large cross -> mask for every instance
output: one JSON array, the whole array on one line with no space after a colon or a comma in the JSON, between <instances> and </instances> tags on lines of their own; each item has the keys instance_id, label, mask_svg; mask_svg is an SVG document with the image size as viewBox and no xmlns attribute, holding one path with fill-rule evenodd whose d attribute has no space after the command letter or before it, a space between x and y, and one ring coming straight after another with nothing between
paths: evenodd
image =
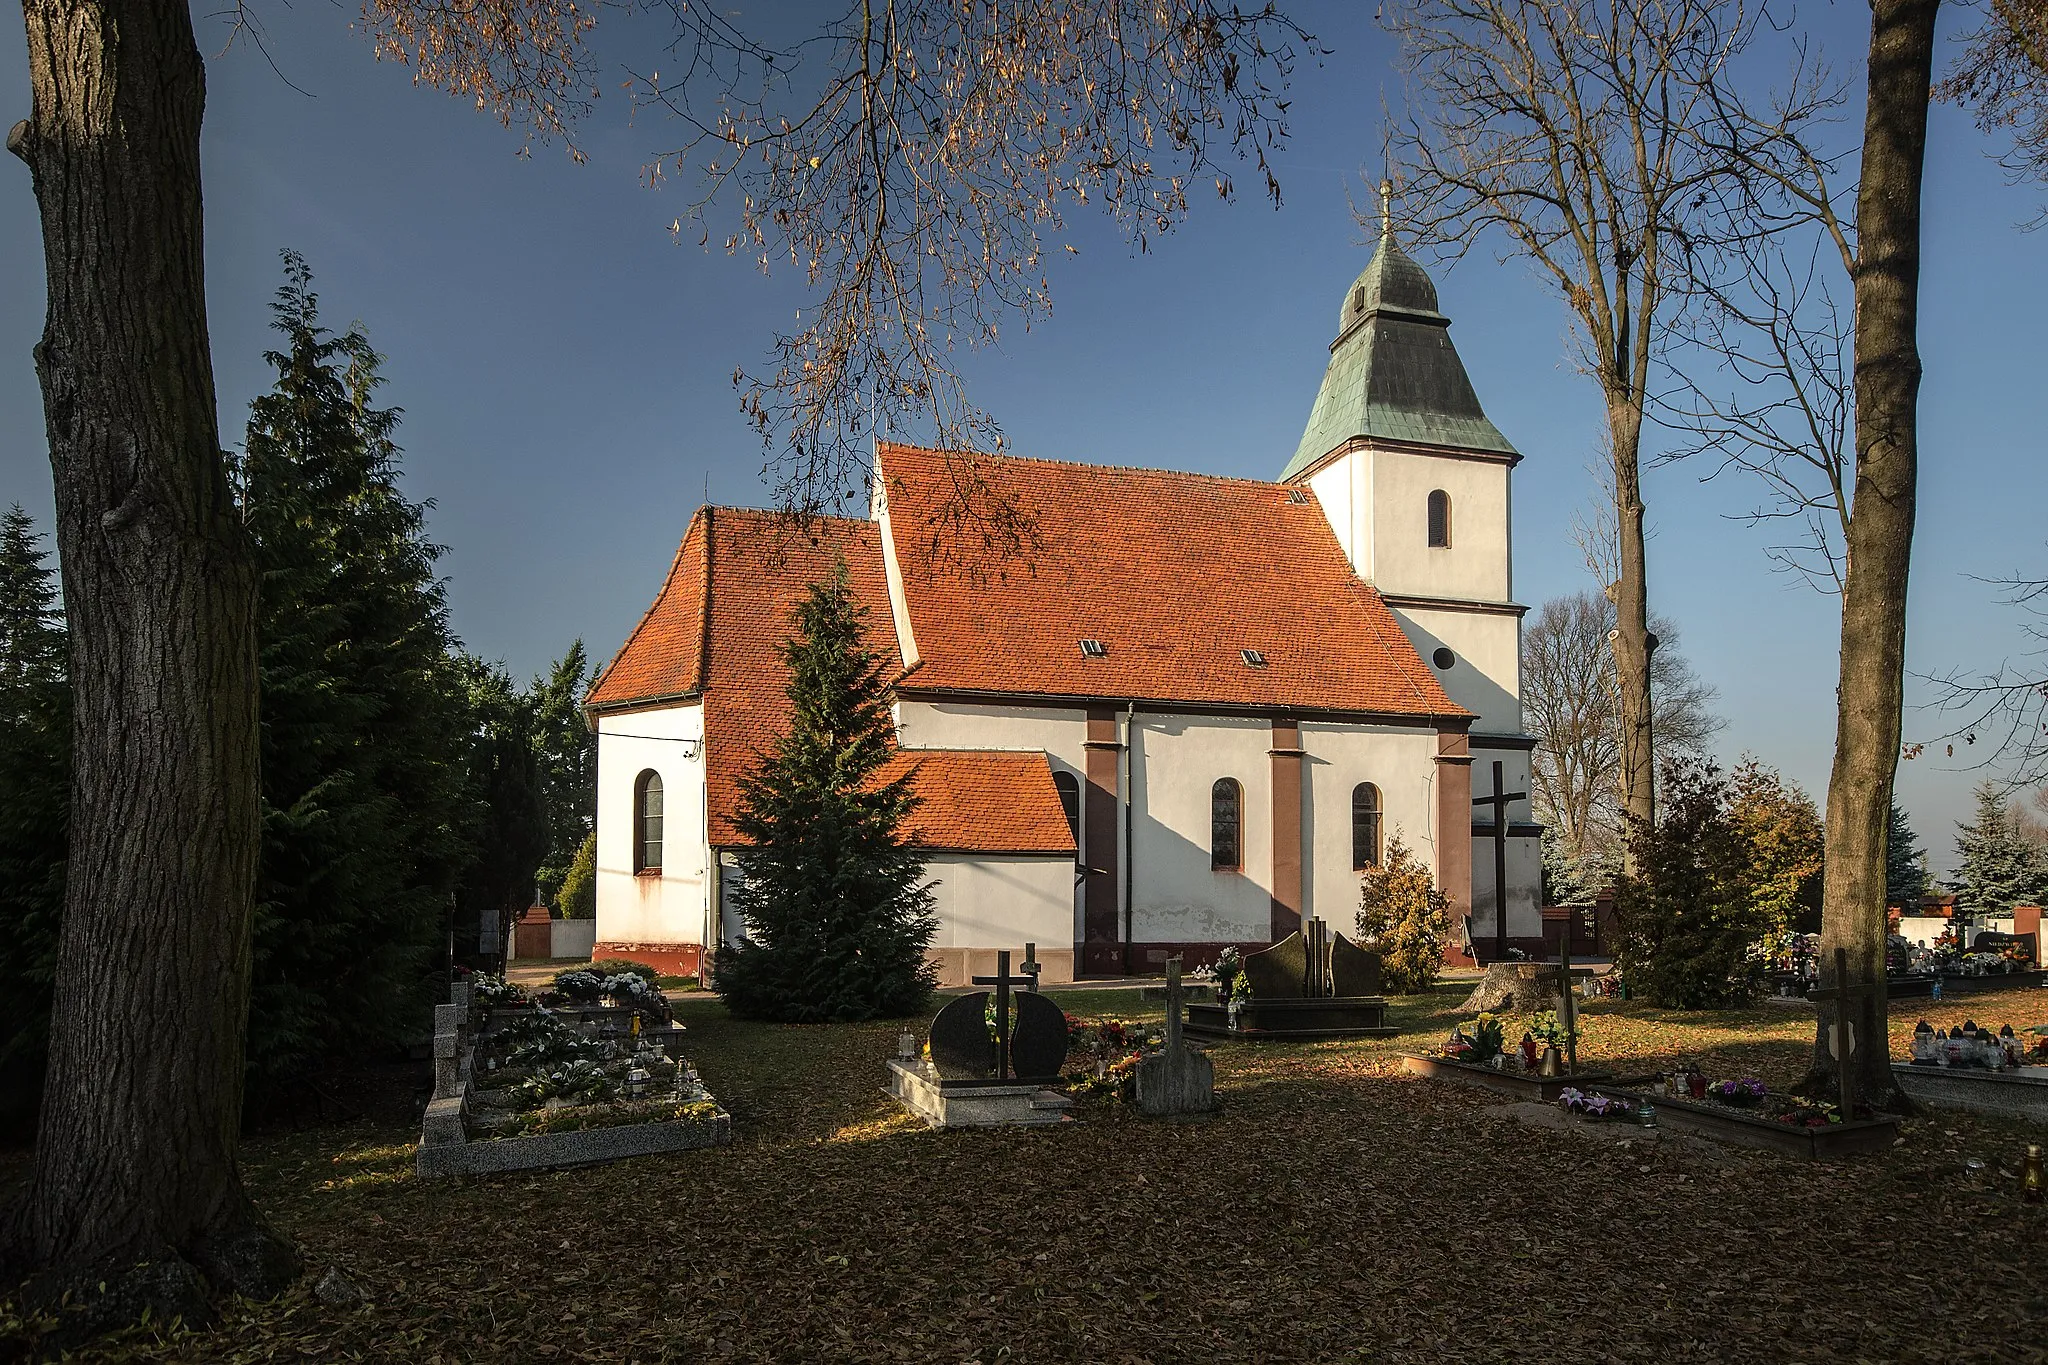
<instances>
[{"instance_id":1,"label":"large cross","mask_svg":"<svg viewBox=\"0 0 2048 1365\"><path fill-rule=\"evenodd\" d=\"M974 977L971 984L995 987L996 999L997 1052L996 1077L998 1082L1010 1079L1010 1042L1011 1026L1010 993L1013 986L1035 987L1035 977L1029 975L1012 977L1010 971L1010 953L1005 949L997 952L997 973L992 977Z\"/></svg>"},{"instance_id":2,"label":"large cross","mask_svg":"<svg viewBox=\"0 0 2048 1365\"><path fill-rule=\"evenodd\" d=\"M1505 961L1507 956L1507 912L1506 863L1507 814L1509 803L1527 799L1528 792L1507 793L1504 789L1503 763L1495 760L1492 764L1493 791L1491 795L1472 799L1473 806L1492 806L1492 831L1494 851L1495 949L1496 961Z\"/></svg>"},{"instance_id":3,"label":"large cross","mask_svg":"<svg viewBox=\"0 0 2048 1365\"><path fill-rule=\"evenodd\" d=\"M1835 967L1835 986L1808 991L1808 999L1834 1002L1835 1020L1829 1041L1837 1064L1840 1106L1844 1123L1855 1119L1854 1097L1854 1074L1851 1064L1851 1052L1856 1040L1851 1015L1861 1011L1856 1008L1864 999L1885 988L1880 984L1850 983L1846 948L1838 947L1834 949Z\"/></svg>"},{"instance_id":4,"label":"large cross","mask_svg":"<svg viewBox=\"0 0 2048 1365\"><path fill-rule=\"evenodd\" d=\"M1181 978L1182 959L1179 955L1168 959L1166 965L1165 1003L1166 1007L1165 1046L1168 1052L1177 1052L1182 1043L1182 1017L1185 994Z\"/></svg>"}]
</instances>

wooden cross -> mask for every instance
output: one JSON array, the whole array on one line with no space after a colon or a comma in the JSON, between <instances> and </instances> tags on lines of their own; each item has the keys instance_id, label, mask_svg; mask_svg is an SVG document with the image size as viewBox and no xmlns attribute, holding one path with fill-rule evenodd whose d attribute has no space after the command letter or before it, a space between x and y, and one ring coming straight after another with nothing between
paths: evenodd
<instances>
[{"instance_id":1,"label":"wooden cross","mask_svg":"<svg viewBox=\"0 0 2048 1365\"><path fill-rule=\"evenodd\" d=\"M1472 799L1473 806L1492 806L1492 832L1494 851L1495 949L1497 962L1507 959L1507 909L1506 864L1507 812L1510 803L1527 799L1528 792L1504 792L1503 762L1492 762L1493 791L1491 795Z\"/></svg>"},{"instance_id":2,"label":"wooden cross","mask_svg":"<svg viewBox=\"0 0 2048 1365\"><path fill-rule=\"evenodd\" d=\"M1012 977L1010 973L1010 953L1005 949L997 952L997 974L992 977L974 977L971 984L995 987L996 1000L997 1053L996 1080L1002 1081L1010 1078L1010 1041L1011 1025L1010 994L1012 986L1035 986L1035 977L1027 976Z\"/></svg>"},{"instance_id":3,"label":"wooden cross","mask_svg":"<svg viewBox=\"0 0 2048 1365\"><path fill-rule=\"evenodd\" d=\"M1885 989L1881 984L1850 983L1846 948L1838 947L1834 949L1835 967L1835 986L1808 991L1808 999L1834 1002L1835 1020L1829 1043L1837 1064L1839 1099L1843 1122L1855 1119L1854 1096L1854 1074L1851 1064L1851 1052L1856 1040L1851 1017L1863 999Z\"/></svg>"},{"instance_id":4,"label":"wooden cross","mask_svg":"<svg viewBox=\"0 0 2048 1365\"><path fill-rule=\"evenodd\" d=\"M1565 1030L1567 1074L1576 1074L1576 1007L1572 969L1570 939L1572 920L1567 918L1559 950L1561 996L1559 1015Z\"/></svg>"},{"instance_id":5,"label":"wooden cross","mask_svg":"<svg viewBox=\"0 0 2048 1365\"><path fill-rule=\"evenodd\" d=\"M1178 1051L1182 1041L1182 1016L1185 994L1181 976L1182 959L1179 955L1167 960L1166 972L1165 1002L1166 1006L1165 1045L1168 1052Z\"/></svg>"}]
</instances>

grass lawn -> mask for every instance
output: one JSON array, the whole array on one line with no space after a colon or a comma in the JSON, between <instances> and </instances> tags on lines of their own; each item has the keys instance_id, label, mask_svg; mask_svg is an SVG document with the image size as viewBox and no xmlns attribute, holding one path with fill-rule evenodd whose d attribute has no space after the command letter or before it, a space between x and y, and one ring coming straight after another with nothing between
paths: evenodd
<instances>
[{"instance_id":1,"label":"grass lawn","mask_svg":"<svg viewBox=\"0 0 2048 1365\"><path fill-rule=\"evenodd\" d=\"M589 1170L423 1184L412 1177L414 1130L367 1123L248 1142L248 1178L261 1204L309 1253L308 1281L276 1304L234 1306L217 1332L105 1345L82 1360L191 1360L884 1362L2018 1360L2048 1358L2048 1208L2021 1204L2016 1171L2037 1128L1940 1112L1909 1120L1893 1152L1824 1166L1729 1148L1528 1127L1498 1112L1499 1098L1402 1074L1398 1050L1436 1042L1456 1018L1464 987L1399 1003L1404 1038L1287 1047L1229 1044L1213 1049L1226 1113L1206 1122L1155 1124L1114 1106L1081 1107L1081 1122L1036 1131L928 1131L906 1118L880 1088L899 1025L794 1029L732 1022L713 997L680 1000L699 1070L735 1115L737 1145ZM1707 1054L1710 1072L1789 1081L1803 1067L1813 1016L1793 1009L1682 1015L1606 1001L1589 1007L1583 1060L1639 1072L1680 1054ZM2033 989L1944 1002L1932 1022L2030 1025L2048 1019L2048 992ZM338 1265L370 1295L365 1307L332 1311L312 1298L311 1281ZM1128 991L1053 991L1068 1010L1145 1018ZM1912 1000L1894 1018L1895 1053L1927 1003Z\"/></svg>"}]
</instances>

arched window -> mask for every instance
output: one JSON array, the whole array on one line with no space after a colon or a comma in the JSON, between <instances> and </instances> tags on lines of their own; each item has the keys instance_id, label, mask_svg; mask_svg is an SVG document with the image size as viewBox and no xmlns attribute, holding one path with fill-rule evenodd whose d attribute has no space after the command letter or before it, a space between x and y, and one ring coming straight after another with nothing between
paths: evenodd
<instances>
[{"instance_id":1,"label":"arched window","mask_svg":"<svg viewBox=\"0 0 2048 1365\"><path fill-rule=\"evenodd\" d=\"M1078 779L1070 772L1054 772L1053 781L1067 822L1078 849L1080 841L1081 797Z\"/></svg>"},{"instance_id":2,"label":"arched window","mask_svg":"<svg viewBox=\"0 0 2048 1365\"><path fill-rule=\"evenodd\" d=\"M636 778L634 800L634 872L661 872L663 858L663 785L658 773L646 769Z\"/></svg>"},{"instance_id":3,"label":"arched window","mask_svg":"<svg viewBox=\"0 0 2048 1365\"><path fill-rule=\"evenodd\" d=\"M1380 790L1372 783L1362 783L1355 786L1352 797L1353 865L1358 870L1379 866L1382 855L1381 830L1383 825Z\"/></svg>"},{"instance_id":4,"label":"arched window","mask_svg":"<svg viewBox=\"0 0 2048 1365\"><path fill-rule=\"evenodd\" d=\"M1241 867L1241 788L1237 780L1225 777L1217 780L1212 787L1212 871L1238 871Z\"/></svg>"},{"instance_id":5,"label":"arched window","mask_svg":"<svg viewBox=\"0 0 2048 1365\"><path fill-rule=\"evenodd\" d=\"M1451 521L1451 502L1448 493L1443 490L1434 490L1428 496L1428 546L1446 548L1451 545L1452 526Z\"/></svg>"}]
</instances>

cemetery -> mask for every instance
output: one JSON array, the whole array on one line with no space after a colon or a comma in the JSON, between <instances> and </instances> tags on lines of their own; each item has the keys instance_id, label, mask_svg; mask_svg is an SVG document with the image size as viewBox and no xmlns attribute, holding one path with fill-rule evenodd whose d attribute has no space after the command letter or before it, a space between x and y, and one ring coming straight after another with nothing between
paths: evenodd
<instances>
[{"instance_id":1,"label":"cemetery","mask_svg":"<svg viewBox=\"0 0 2048 1365\"><path fill-rule=\"evenodd\" d=\"M1135 989L1040 988L1017 965L968 993L940 995L930 1016L800 1029L733 1019L715 997L689 992L670 1001L730 1142L571 1168L426 1178L418 1130L374 1113L337 1128L261 1133L244 1146L264 1203L305 1247L314 1273L273 1304L237 1302L209 1341L209 1358L698 1358L758 1362L1236 1357L1237 1342L1263 1341L1271 1359L1457 1356L1494 1308L1459 1294L1369 1295L1368 1285L1446 1283L1480 1272L1515 1299L1522 1348L1577 1359L1588 1321L1625 1323L1646 1358L1802 1358L1784 1323L1836 1358L1968 1357L2039 1332L2041 1207L2021 1202L2022 1162L2040 1124L2010 1116L1939 1110L1901 1120L1882 1145L1807 1161L1731 1140L1694 1114L1767 1121L1765 1100L1749 1108L1714 1099L1715 1082L1755 1079L1774 1103L1803 1071L1812 1016L1764 1008L1671 1012L1611 996L1579 996L1568 1015L1502 1010L1503 1070L1525 1057L1520 1040L1556 1039L1577 1060L1546 1107L1567 1121L1538 1127L1515 1117L1508 1096L1413 1074L1456 1030L1483 1047L1465 1008L1472 981L1441 981L1435 992L1387 998L1389 1036L1305 1041L1183 1039L1202 1048L1216 1109L1197 1123L1152 1117L1140 1068L1166 1052L1171 982L1154 1002ZM991 1007L1010 994L1010 1074L1069 1101L1058 1123L940 1127L885 1088L907 1034L996 1082ZM2016 1289L1924 1313L1922 1296L1856 1286L1936 1284L1958 1256L2011 1269ZM471 1065L503 1069L536 1006L504 1002L459 1011L472 1024ZM1973 999L1970 1017L1986 1025L2048 1022L2048 1001L2022 987ZM1849 1233L1821 1262L1786 1250L1809 1244L1815 1207ZM104 1359L191 1359L177 1338L111 1347ZM330 1268L362 1292L355 1307L329 1308L313 1291ZM1919 1015L1893 1014L1893 1055L1909 1059ZM471 1138L469 1148L633 1132ZM957 1036L936 1017L985 992ZM1564 1229L1599 1228L1596 1260Z\"/></svg>"},{"instance_id":2,"label":"cemetery","mask_svg":"<svg viewBox=\"0 0 2048 1365\"><path fill-rule=\"evenodd\" d=\"M683 1029L674 1023L668 1002L640 973L562 973L547 996L558 1008L530 998L521 988L494 977L463 978L451 987L451 1003L435 1007L434 1091L424 1113L416 1165L422 1178L578 1166L731 1142L731 1122L682 1052Z\"/></svg>"}]
</instances>

